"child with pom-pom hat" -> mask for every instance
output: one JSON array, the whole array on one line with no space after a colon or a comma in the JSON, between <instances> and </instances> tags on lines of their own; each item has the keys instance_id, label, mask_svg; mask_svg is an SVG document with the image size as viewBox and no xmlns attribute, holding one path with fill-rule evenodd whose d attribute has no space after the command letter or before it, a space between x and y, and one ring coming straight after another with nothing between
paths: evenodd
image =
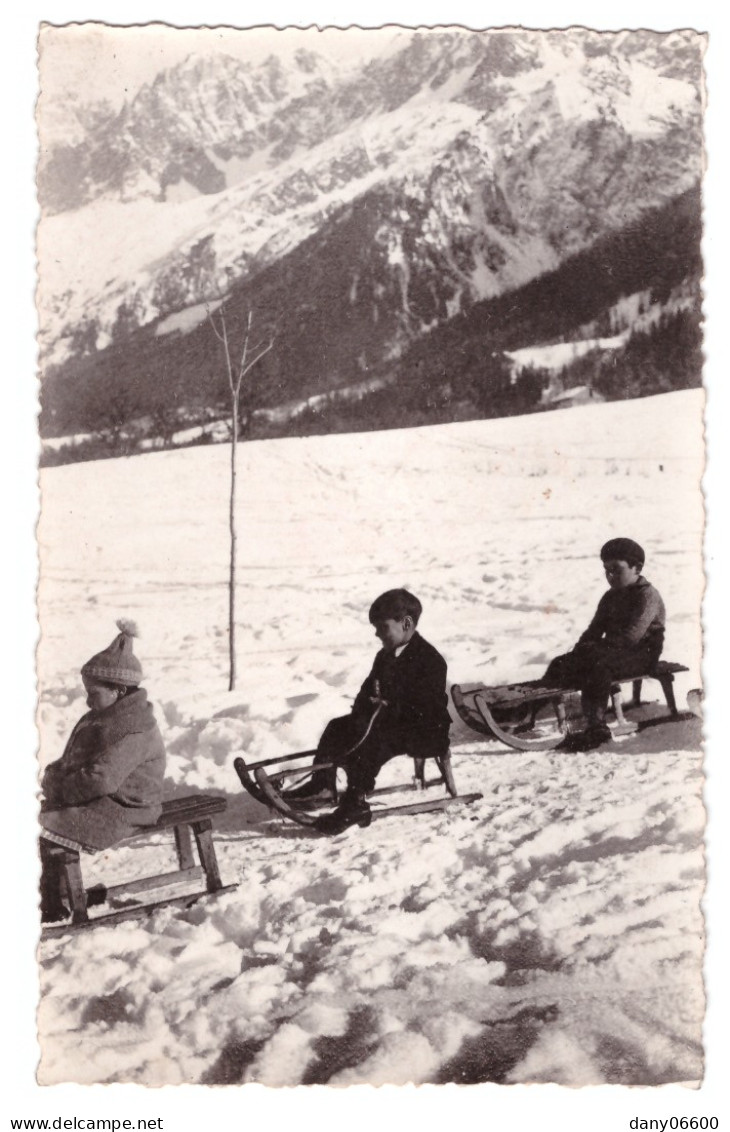
<instances>
[{"instance_id":1,"label":"child with pom-pom hat","mask_svg":"<svg viewBox=\"0 0 730 1132\"><path fill-rule=\"evenodd\" d=\"M57 853L52 850L53 843L100 851L156 822L160 815L165 763L164 744L144 688L140 687L142 667L132 648L137 629L132 621L121 620L116 623L120 631L109 646L89 659L81 669L89 710L75 725L61 758L48 766L41 781L44 798L41 815L41 918L47 922L61 919L68 914L62 899Z\"/></svg>"}]
</instances>

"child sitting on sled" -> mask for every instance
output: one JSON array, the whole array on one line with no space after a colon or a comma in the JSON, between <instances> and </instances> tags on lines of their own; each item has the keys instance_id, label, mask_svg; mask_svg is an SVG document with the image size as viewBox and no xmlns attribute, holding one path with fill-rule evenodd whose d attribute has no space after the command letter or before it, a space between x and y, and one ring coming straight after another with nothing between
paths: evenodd
<instances>
[{"instance_id":1,"label":"child sitting on sled","mask_svg":"<svg viewBox=\"0 0 730 1132\"><path fill-rule=\"evenodd\" d=\"M665 626L665 608L661 596L642 574L645 558L642 546L628 538L615 538L605 543L600 552L604 569L610 588L601 598L594 617L571 651L552 660L543 678L545 685L578 688L581 692L582 708L586 723L584 742L593 747L611 736L605 717L612 682L619 677L638 676L651 671L659 659L663 647Z\"/></svg>"},{"instance_id":2,"label":"child sitting on sled","mask_svg":"<svg viewBox=\"0 0 730 1132\"><path fill-rule=\"evenodd\" d=\"M93 656L81 669L89 710L75 725L62 756L47 767L41 782L44 798L41 815L41 915L44 923L64 919L69 913L63 902L59 857L54 845L95 850L102 850L156 822L160 815L166 751L145 691L140 686L143 670L133 651L134 623L118 620L119 633L108 648ZM106 895L101 885L88 902L103 903Z\"/></svg>"},{"instance_id":3,"label":"child sitting on sled","mask_svg":"<svg viewBox=\"0 0 730 1132\"><path fill-rule=\"evenodd\" d=\"M394 589L381 594L369 609L369 619L382 645L348 715L330 721L319 742L314 764L331 763L345 766L347 789L336 809L318 820L317 828L334 834L353 824L368 824L371 811L365 797L374 787L377 775L382 766L396 755L407 753L415 757L442 757L448 752L450 719L447 707L445 659L416 630L422 610L421 602L406 589ZM296 806L335 800L335 781L336 769L319 769L305 786L287 792L286 799Z\"/></svg>"}]
</instances>

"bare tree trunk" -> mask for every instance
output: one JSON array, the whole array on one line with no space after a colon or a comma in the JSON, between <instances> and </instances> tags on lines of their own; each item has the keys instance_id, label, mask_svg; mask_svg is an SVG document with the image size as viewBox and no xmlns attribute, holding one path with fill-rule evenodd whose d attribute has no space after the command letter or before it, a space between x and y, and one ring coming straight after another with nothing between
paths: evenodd
<instances>
[{"instance_id":1,"label":"bare tree trunk","mask_svg":"<svg viewBox=\"0 0 730 1132\"><path fill-rule=\"evenodd\" d=\"M224 348L232 409L229 514L230 547L229 572L229 691L235 690L237 675L236 639L235 629L236 597L237 534L236 519L237 453L239 430L239 411L242 380L253 367L273 346L273 339L265 345L259 344L250 350L249 345L253 313L248 311L245 334L237 373L234 372L224 313L220 311L221 331L217 329L209 309L208 317L214 332Z\"/></svg>"},{"instance_id":2,"label":"bare tree trunk","mask_svg":"<svg viewBox=\"0 0 730 1132\"><path fill-rule=\"evenodd\" d=\"M236 652L235 629L237 529L236 525L236 484L237 462L238 426L238 395L234 391L232 399L233 412L232 417L230 484L229 522L230 538L229 591L229 691L235 690L236 682Z\"/></svg>"}]
</instances>

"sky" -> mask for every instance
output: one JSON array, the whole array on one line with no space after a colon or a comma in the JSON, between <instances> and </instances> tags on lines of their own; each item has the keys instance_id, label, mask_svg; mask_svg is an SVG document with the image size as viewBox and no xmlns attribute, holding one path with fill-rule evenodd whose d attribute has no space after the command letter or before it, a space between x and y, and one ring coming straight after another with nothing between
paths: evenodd
<instances>
[{"instance_id":1,"label":"sky","mask_svg":"<svg viewBox=\"0 0 730 1132\"><path fill-rule=\"evenodd\" d=\"M34 698L33 656L37 634L34 611L36 564L33 533L38 504L35 473L36 452L35 335L33 234L37 215L34 192L35 143L32 118L36 95L35 38L40 20L58 24L99 17L100 11L75 0L30 0L5 17L0 72L4 137L11 148L2 183L5 266L2 281L7 432L2 447L4 557L2 685L6 693L6 790L15 844L26 852L34 819ZM673 0L616 0L590 6L590 25L609 29L645 27L664 29L687 26L711 33L708 54L708 173L705 193L707 286L706 297L709 468L706 480L709 520L706 562L709 582L706 605L708 720L708 791L712 793L716 762L727 758L725 712L728 617L726 570L728 543L726 488L730 466L730 414L726 348L729 178L726 135L730 98L730 26L726 8L713 2L678 3ZM33 938L12 929L13 918L8 914L2 956L7 977L4 998L11 1034L4 1060L4 1107L10 1116L54 1116L132 1114L166 1115L165 1132L186 1132L196 1126L192 1117L232 1128L249 1119L265 1119L277 1129L296 1119L299 1130L320 1126L316 1096L301 1097L284 1090L275 1100L247 1093L246 1113L226 1089L212 1099L209 1090L147 1093L143 1090L38 1088L32 1080L36 1056L33 1008L36 981ZM728 1015L726 960L730 941L719 911L718 891L726 890L728 849L723 802L710 806L709 869L711 1006L706 1033L709 1048L714 1051L704 1089L672 1107L658 1094L653 1116L724 1116L727 1112L727 1084L721 1051ZM472 26L567 26L586 23L586 5L578 2L492 3L486 5L450 0L449 4L352 0L347 7L348 20L372 27L393 22L436 24L452 21ZM104 0L103 17L112 22L146 24L152 19L196 26L202 22L295 25L342 23L342 4L252 0L245 8L228 0L208 0L205 6L184 0ZM589 1126L597 1132L628 1129L632 1100L620 1090L581 1091L558 1099L551 1088L537 1090L532 1102L514 1097L500 1124L518 1130L537 1129L550 1118L562 1132ZM427 1127L440 1128L454 1120L453 1096L431 1094L426 1104L410 1092L381 1093L372 1101L360 1098L355 1109L344 1092L336 1097L330 1121L346 1120L350 1132L373 1127L394 1128L418 1112ZM485 1127L485 1105L476 1103L468 1117L464 1096L458 1106L459 1118L475 1128ZM33 882L21 869L10 870L7 903ZM491 1126L500 1126L498 1102L492 1093L488 1108Z\"/></svg>"},{"instance_id":2,"label":"sky","mask_svg":"<svg viewBox=\"0 0 730 1132\"><path fill-rule=\"evenodd\" d=\"M42 28L39 42L43 56L44 78L43 94L49 98L79 93L85 100L106 99L116 106L131 98L142 85L151 81L161 70L171 68L191 54L202 56L223 53L257 65L274 52L283 59L303 48L335 57L340 65L357 62L374 50L381 50L404 34L401 29L381 29L374 31L311 28L278 30L271 27L252 28L243 36L235 28L209 28L180 29L172 36L169 28L159 23L123 30L96 23L83 26L57 27L49 23Z\"/></svg>"}]
</instances>

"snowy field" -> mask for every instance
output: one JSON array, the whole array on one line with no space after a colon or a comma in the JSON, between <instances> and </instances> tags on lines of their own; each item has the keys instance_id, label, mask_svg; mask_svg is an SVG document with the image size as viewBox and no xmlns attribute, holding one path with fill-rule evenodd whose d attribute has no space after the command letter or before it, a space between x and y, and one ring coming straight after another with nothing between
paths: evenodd
<instances>
[{"instance_id":1,"label":"snowy field","mask_svg":"<svg viewBox=\"0 0 730 1132\"><path fill-rule=\"evenodd\" d=\"M231 765L237 751L264 758L312 746L327 719L348 709L378 646L366 612L379 591L405 584L424 601L421 631L445 654L451 682L499 682L540 675L550 657L573 644L606 587L597 550L612 535L633 536L647 549L646 576L661 590L669 612L665 656L691 668L676 682L680 708L689 689L700 687L702 393L690 392L518 418L379 433L250 443L239 449L238 690L227 692L227 518L229 449L223 445L42 471L40 699L41 763L56 758L74 721L85 709L79 666L113 638L117 616L133 616L141 628L137 647L168 748L169 787L223 791L230 799L217 836L223 881L240 887L220 898L41 945L40 1082L218 1083L553 1082L566 1084L698 1082L702 1075L703 844L702 759L695 743L642 750L629 743L587 754L522 755L454 729L454 772L461 791L480 790L482 801L427 816L391 818L328 840L282 823L241 792ZM172 864L168 838L152 837L85 860L88 882L116 883ZM401 759L383 777L408 780L410 771Z\"/></svg>"}]
</instances>

